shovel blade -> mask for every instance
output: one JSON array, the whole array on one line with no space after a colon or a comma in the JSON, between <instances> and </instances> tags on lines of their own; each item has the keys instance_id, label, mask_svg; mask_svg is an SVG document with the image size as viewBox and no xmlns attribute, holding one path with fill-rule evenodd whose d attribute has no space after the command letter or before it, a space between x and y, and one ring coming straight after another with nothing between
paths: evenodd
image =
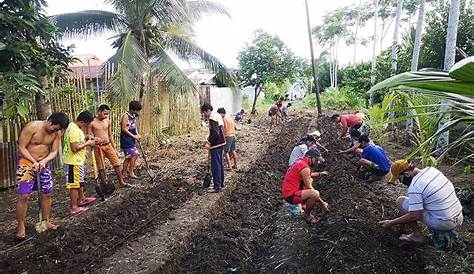
<instances>
[{"instance_id":1,"label":"shovel blade","mask_svg":"<svg viewBox=\"0 0 474 274\"><path fill-rule=\"evenodd\" d=\"M44 220L40 222L37 222L35 225L35 229L37 232L38 233L42 233L46 231L48 229L47 222L48 221Z\"/></svg>"},{"instance_id":2,"label":"shovel blade","mask_svg":"<svg viewBox=\"0 0 474 274\"><path fill-rule=\"evenodd\" d=\"M207 173L206 174L203 181L203 187L206 188L210 187L211 182L212 178L212 176L209 172Z\"/></svg>"},{"instance_id":3,"label":"shovel blade","mask_svg":"<svg viewBox=\"0 0 474 274\"><path fill-rule=\"evenodd\" d=\"M101 186L99 183L96 183L95 188L95 190L97 194L103 202L104 200L105 202L105 196Z\"/></svg>"}]
</instances>

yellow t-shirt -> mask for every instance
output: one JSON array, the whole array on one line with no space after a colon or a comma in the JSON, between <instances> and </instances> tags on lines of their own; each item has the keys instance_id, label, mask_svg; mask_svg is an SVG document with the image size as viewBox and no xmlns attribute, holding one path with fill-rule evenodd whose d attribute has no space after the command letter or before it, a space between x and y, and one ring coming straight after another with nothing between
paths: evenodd
<instances>
[{"instance_id":1,"label":"yellow t-shirt","mask_svg":"<svg viewBox=\"0 0 474 274\"><path fill-rule=\"evenodd\" d=\"M72 121L67 128L64 135L63 159L63 163L71 165L84 165L86 158L86 154L87 152L85 148L78 151L74 153L71 148L71 143L76 143L83 144L85 141L85 135L83 131Z\"/></svg>"}]
</instances>

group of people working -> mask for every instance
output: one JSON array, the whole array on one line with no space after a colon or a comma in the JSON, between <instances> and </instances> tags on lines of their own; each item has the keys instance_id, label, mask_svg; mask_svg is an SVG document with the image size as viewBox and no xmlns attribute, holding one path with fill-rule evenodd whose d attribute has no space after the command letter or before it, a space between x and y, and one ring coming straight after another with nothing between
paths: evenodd
<instances>
[{"instance_id":1,"label":"group of people working","mask_svg":"<svg viewBox=\"0 0 474 274\"><path fill-rule=\"evenodd\" d=\"M271 125L272 127L281 123L284 122L288 121L288 108L292 106L292 104L288 103L284 106L282 98L278 98L275 103L269 108L268 113L268 114L271 119Z\"/></svg>"},{"instance_id":2,"label":"group of people working","mask_svg":"<svg viewBox=\"0 0 474 274\"><path fill-rule=\"evenodd\" d=\"M42 221L46 221L48 229L56 229L57 225L50 223L51 201L51 194L53 187L53 179L50 162L58 156L61 147L65 173L65 188L69 191L70 201L69 214L74 215L79 214L88 210L87 206L95 202L95 198L86 196L84 191L85 167L88 147L93 150L92 156L98 173L98 178L103 186L114 184L107 184L104 158L108 159L115 170L120 188L133 186L124 180L128 178L136 179L135 171L137 159L139 155L136 144L141 137L138 133L137 126L137 117L141 111L142 107L139 101L130 101L128 112L122 114L120 124L120 149L124 152L125 159L121 165L117 152L117 148L112 135L112 125L108 117L111 110L108 105L100 105L95 116L90 111L83 111L71 123L67 114L60 112L53 113L44 121L33 121L26 124L22 130L18 142L19 156L17 167L18 193L17 212L18 225L16 235L17 241L25 240L25 221L28 205L28 200L31 193L36 190L40 193L42 216ZM114 187L107 187L113 191Z\"/></svg>"},{"instance_id":3,"label":"group of people working","mask_svg":"<svg viewBox=\"0 0 474 274\"><path fill-rule=\"evenodd\" d=\"M369 138L370 129L364 121L364 116L361 112L355 114L333 115L332 119L340 125L341 131L338 140L345 140L348 131L352 140L349 148L338 151L338 154L351 154L357 157L358 170L361 178L370 183L380 180L385 176L389 175L388 182L393 183L399 181L408 187L407 196L398 197L396 203L400 217L389 220L383 220L378 223L387 230L396 225L402 225L411 229L411 233L403 234L398 238L402 241L417 243L424 243L426 239L418 222L422 223L430 229L434 245L441 248L450 246L457 237L456 229L460 227L463 221L462 206L456 195L453 184L445 177L443 173L434 167L418 168L408 160L398 160L391 163L383 148L375 144ZM325 161L320 151L329 152L319 141L320 133L316 131L304 137L294 148L290 156L288 169L284 177L281 189L281 197L290 204L290 210L295 216L303 212L302 216L304 221L309 224L317 223L321 218L310 214L316 205L325 211L329 211L329 204L323 200L319 191L314 188L313 181L329 175L327 171L317 172L312 172L312 168Z\"/></svg>"}]
</instances>

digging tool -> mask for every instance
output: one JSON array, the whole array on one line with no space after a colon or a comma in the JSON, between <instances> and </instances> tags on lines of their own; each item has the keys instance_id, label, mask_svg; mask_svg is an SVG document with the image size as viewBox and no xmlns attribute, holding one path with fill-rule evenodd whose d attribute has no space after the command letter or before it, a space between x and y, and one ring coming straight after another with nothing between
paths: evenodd
<instances>
[{"instance_id":1,"label":"digging tool","mask_svg":"<svg viewBox=\"0 0 474 274\"><path fill-rule=\"evenodd\" d=\"M48 229L47 224L47 220L43 220L42 211L42 201L41 190L40 175L40 171L38 171L36 175L36 182L38 194L38 198L39 216L39 222L36 223L35 226L37 233L42 233L46 231Z\"/></svg>"},{"instance_id":2,"label":"digging tool","mask_svg":"<svg viewBox=\"0 0 474 274\"><path fill-rule=\"evenodd\" d=\"M102 201L105 201L105 196L101 185L99 181L98 171L94 153L93 148L92 151L92 158L94 175L95 185L95 191Z\"/></svg>"},{"instance_id":3,"label":"digging tool","mask_svg":"<svg viewBox=\"0 0 474 274\"><path fill-rule=\"evenodd\" d=\"M154 174L152 174L151 170L148 163L145 152L143 149L139 140L137 140L138 147L141 153L141 155L145 163L145 168L148 175L151 178L152 182L155 178Z\"/></svg>"},{"instance_id":4,"label":"digging tool","mask_svg":"<svg viewBox=\"0 0 474 274\"><path fill-rule=\"evenodd\" d=\"M209 188L212 180L211 166L210 159L210 153L209 151L208 162L206 174L204 177L203 182L203 187L205 188Z\"/></svg>"}]
</instances>

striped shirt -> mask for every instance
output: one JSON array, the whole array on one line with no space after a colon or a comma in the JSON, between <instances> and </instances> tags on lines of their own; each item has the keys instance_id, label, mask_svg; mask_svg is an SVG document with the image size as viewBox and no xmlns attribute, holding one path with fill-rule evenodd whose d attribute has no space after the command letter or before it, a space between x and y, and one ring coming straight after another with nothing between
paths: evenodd
<instances>
[{"instance_id":1,"label":"striped shirt","mask_svg":"<svg viewBox=\"0 0 474 274\"><path fill-rule=\"evenodd\" d=\"M423 210L435 218L442 220L450 220L460 214L462 210L462 207L460 202L456 195L453 184L437 169L433 167L428 167L421 170L421 172L414 176L411 184L408 189L409 204L408 211L414 211Z\"/></svg>"}]
</instances>

